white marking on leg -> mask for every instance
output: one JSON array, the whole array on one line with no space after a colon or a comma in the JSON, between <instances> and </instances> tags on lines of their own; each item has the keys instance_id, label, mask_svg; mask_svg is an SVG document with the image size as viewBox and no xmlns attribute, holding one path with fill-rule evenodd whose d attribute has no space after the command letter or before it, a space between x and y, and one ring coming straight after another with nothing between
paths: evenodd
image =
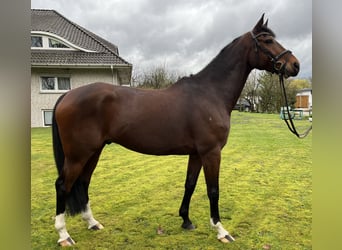
<instances>
[{"instance_id":1,"label":"white marking on leg","mask_svg":"<svg viewBox=\"0 0 342 250\"><path fill-rule=\"evenodd\" d=\"M71 238L67 231L66 227L65 218L65 214L64 213L57 215L55 218L55 228L57 231L59 235L59 240L56 242L59 243L68 239L68 238L72 239Z\"/></svg>"},{"instance_id":2,"label":"white marking on leg","mask_svg":"<svg viewBox=\"0 0 342 250\"><path fill-rule=\"evenodd\" d=\"M88 224L88 229L90 229L95 226L99 227L98 228L98 229L102 229L103 227L98 221L94 219L90 206L90 205L89 201L86 206L86 210L82 212L82 217Z\"/></svg>"},{"instance_id":3,"label":"white marking on leg","mask_svg":"<svg viewBox=\"0 0 342 250\"><path fill-rule=\"evenodd\" d=\"M211 226L215 229L217 230L218 234L217 233L217 237L220 241L223 238L225 238L225 236L230 236L234 241L234 238L230 235L228 231L226 231L221 223L222 222L217 222L215 225L212 218L211 217L210 222Z\"/></svg>"}]
</instances>

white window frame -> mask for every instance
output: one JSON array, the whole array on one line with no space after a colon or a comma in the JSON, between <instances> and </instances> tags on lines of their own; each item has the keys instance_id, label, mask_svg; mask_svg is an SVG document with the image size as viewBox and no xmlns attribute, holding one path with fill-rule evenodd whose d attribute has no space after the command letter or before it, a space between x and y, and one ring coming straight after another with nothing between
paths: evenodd
<instances>
[{"instance_id":1,"label":"white window frame","mask_svg":"<svg viewBox=\"0 0 342 250\"><path fill-rule=\"evenodd\" d=\"M49 32L39 31L31 31L31 36L37 36L42 37L42 41L43 45L42 47L31 47L32 50L65 50L78 51L78 50L86 52L97 52L95 51L86 49L79 46L71 42L60 36ZM49 38L51 38L60 42L69 47L67 48L53 48L49 47Z\"/></svg>"},{"instance_id":2,"label":"white window frame","mask_svg":"<svg viewBox=\"0 0 342 250\"><path fill-rule=\"evenodd\" d=\"M70 76L66 75L40 75L39 81L40 87L40 93L44 94L59 93L64 93L70 91L72 88L72 80ZM54 78L54 89L48 90L50 89L44 89L42 88L43 84L43 80L41 80L45 77L52 78ZM58 89L58 78L67 78L69 79L70 87L69 89L63 90Z\"/></svg>"},{"instance_id":3,"label":"white window frame","mask_svg":"<svg viewBox=\"0 0 342 250\"><path fill-rule=\"evenodd\" d=\"M40 50L70 50L75 51L76 49L72 47L68 44L57 37L51 37L49 36L36 34L32 34L31 37L41 37L42 39L42 47L31 47L31 49ZM65 48L51 47L50 48L49 41L50 39L54 40L66 46Z\"/></svg>"},{"instance_id":4,"label":"white window frame","mask_svg":"<svg viewBox=\"0 0 342 250\"><path fill-rule=\"evenodd\" d=\"M42 112L42 118L43 126L46 127L52 126L52 116L53 110L51 109L43 109ZM47 112L51 112L51 124L47 123L45 119L45 113Z\"/></svg>"}]
</instances>

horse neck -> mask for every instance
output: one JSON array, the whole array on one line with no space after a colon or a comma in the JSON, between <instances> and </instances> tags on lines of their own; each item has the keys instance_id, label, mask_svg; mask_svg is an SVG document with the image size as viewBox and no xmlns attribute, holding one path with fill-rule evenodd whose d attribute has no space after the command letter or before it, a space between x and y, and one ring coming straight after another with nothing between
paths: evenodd
<instances>
[{"instance_id":1,"label":"horse neck","mask_svg":"<svg viewBox=\"0 0 342 250\"><path fill-rule=\"evenodd\" d=\"M226 106L227 110L230 112L235 105L242 91L248 76L252 69L248 62L248 57L251 46L248 46L243 42L242 37L236 39L230 44L223 49L221 51L207 66L195 75L198 79L200 84L206 85L206 91L210 91L214 92L215 96L221 99Z\"/></svg>"}]
</instances>

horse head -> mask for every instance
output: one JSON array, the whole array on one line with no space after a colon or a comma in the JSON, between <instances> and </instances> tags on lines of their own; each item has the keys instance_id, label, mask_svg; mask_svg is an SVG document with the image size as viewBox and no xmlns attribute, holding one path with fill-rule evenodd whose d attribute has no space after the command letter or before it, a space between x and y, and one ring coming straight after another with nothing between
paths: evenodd
<instances>
[{"instance_id":1,"label":"horse head","mask_svg":"<svg viewBox=\"0 0 342 250\"><path fill-rule=\"evenodd\" d=\"M293 55L291 51L284 48L280 43L276 41L274 32L267 27L268 23L268 19L264 24L264 13L253 29L246 37L250 37L247 39L252 42L254 49L251 50L250 55L250 65L258 69L262 70L266 70L270 72L285 76L285 77L294 76L298 74L300 68L300 64L297 58Z\"/></svg>"}]
</instances>

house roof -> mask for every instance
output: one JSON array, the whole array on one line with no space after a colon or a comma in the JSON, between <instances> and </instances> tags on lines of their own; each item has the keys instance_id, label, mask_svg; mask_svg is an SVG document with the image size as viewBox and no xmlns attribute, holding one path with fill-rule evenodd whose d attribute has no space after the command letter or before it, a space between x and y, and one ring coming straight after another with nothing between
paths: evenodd
<instances>
[{"instance_id":1,"label":"house roof","mask_svg":"<svg viewBox=\"0 0 342 250\"><path fill-rule=\"evenodd\" d=\"M306 92L308 92L312 93L312 88L303 88L305 89L298 90L297 93L298 94Z\"/></svg>"},{"instance_id":2,"label":"house roof","mask_svg":"<svg viewBox=\"0 0 342 250\"><path fill-rule=\"evenodd\" d=\"M117 65L124 65L129 63L123 62L120 57L112 53L107 53L103 52L97 53L78 51L61 51L39 50L31 51L31 64L44 66L51 65L59 66L66 65L72 66L81 65L96 65L100 66Z\"/></svg>"},{"instance_id":3,"label":"house roof","mask_svg":"<svg viewBox=\"0 0 342 250\"><path fill-rule=\"evenodd\" d=\"M60 49L56 50L50 49L45 50L39 49L31 49L31 66L35 67L109 67L120 68L121 78L128 78L129 83L132 67L132 65L121 57L119 55L118 47L110 42L102 38L69 20L54 10L31 9L31 33L35 34L39 33L48 34L59 37L66 40L77 48L77 50L64 50ZM125 75L122 75L124 72L123 68L127 68ZM126 82L127 82L127 79L122 79Z\"/></svg>"}]
</instances>

